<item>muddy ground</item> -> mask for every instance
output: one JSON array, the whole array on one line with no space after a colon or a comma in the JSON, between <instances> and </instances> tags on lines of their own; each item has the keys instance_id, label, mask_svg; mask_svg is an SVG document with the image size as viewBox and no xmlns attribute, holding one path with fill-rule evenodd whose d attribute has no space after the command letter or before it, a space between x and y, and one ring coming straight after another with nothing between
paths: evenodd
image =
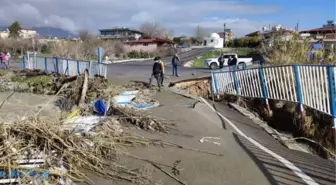
<instances>
[{"instance_id":1,"label":"muddy ground","mask_svg":"<svg viewBox=\"0 0 336 185\"><path fill-rule=\"evenodd\" d=\"M13 92L0 92L0 122L13 122L37 114L41 110L42 110L39 114L40 118L57 119L61 117L61 112L59 108L55 104L56 98L52 102L51 96L39 95L25 93L15 92L13 95ZM3 103L2 105L1 107L1 103Z\"/></svg>"}]
</instances>

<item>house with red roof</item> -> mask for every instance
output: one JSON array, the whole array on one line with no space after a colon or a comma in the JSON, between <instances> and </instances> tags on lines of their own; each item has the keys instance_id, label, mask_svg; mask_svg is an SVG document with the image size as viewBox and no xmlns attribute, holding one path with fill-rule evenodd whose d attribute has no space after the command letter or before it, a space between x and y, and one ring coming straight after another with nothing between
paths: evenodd
<instances>
[{"instance_id":1,"label":"house with red roof","mask_svg":"<svg viewBox=\"0 0 336 185\"><path fill-rule=\"evenodd\" d=\"M137 40L124 41L124 46L127 52L135 51L140 52L140 51L147 52L152 52L159 48L159 47L168 46L173 46L175 43L172 41L167 39L157 38L141 38Z\"/></svg>"},{"instance_id":2,"label":"house with red roof","mask_svg":"<svg viewBox=\"0 0 336 185\"><path fill-rule=\"evenodd\" d=\"M300 31L300 36L303 38L308 38L312 40L322 40L328 42L328 41L335 42L336 40L336 25L334 21L327 21L327 24L323 25L322 27L313 29Z\"/></svg>"}]
</instances>

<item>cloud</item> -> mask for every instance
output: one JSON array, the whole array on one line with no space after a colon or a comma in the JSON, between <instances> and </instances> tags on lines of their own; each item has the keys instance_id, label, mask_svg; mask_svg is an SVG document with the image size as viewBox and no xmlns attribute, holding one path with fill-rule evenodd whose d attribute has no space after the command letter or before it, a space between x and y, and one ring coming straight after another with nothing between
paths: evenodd
<instances>
[{"instance_id":1,"label":"cloud","mask_svg":"<svg viewBox=\"0 0 336 185\"><path fill-rule=\"evenodd\" d=\"M0 25L8 25L15 20L19 20L23 26L49 26L61 28L74 32L84 29L95 31L101 28L109 28L117 26L125 26L138 28L141 23L146 21L155 22L168 27L174 29L175 33L192 33L195 25L200 24L204 27L212 29L220 28L223 23L222 21L226 21L240 32L247 32L260 26L260 22L251 21L245 18L251 16L261 16L275 13L280 11L277 7L273 7L254 4L244 3L239 1L215 0L152 0L126 0L122 1L118 0L14 0L3 0L2 6L0 6ZM212 17L213 19L205 19L205 17ZM234 18L226 18L229 16Z\"/></svg>"},{"instance_id":2,"label":"cloud","mask_svg":"<svg viewBox=\"0 0 336 185\"><path fill-rule=\"evenodd\" d=\"M226 19L215 17L210 17L212 18L205 19L199 22L192 22L187 26L195 28L199 26L204 29L208 32L214 32L223 31L224 29L224 23L226 24L226 28L232 29L233 33L234 32L235 36L243 36L249 33L257 30L261 30L262 27L267 26L270 24L274 24L273 22L259 21L252 21L247 19L241 18L226 18Z\"/></svg>"}]
</instances>

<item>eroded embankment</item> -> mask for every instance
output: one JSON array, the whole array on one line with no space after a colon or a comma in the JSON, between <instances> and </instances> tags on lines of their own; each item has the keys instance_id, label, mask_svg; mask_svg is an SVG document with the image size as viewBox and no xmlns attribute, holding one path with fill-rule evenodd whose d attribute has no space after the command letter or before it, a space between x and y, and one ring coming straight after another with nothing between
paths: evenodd
<instances>
[{"instance_id":1,"label":"eroded embankment","mask_svg":"<svg viewBox=\"0 0 336 185\"><path fill-rule=\"evenodd\" d=\"M230 102L234 102L254 113L255 113L270 126L279 132L291 135L294 141L307 145L312 152L324 158L333 158L326 149L335 153L335 138L332 132L332 119L330 116L323 114L318 111L305 107L306 115L304 118L298 109L298 105L296 103L271 100L269 101L270 105L271 113L266 110L264 100L256 98L238 98L235 96L224 96L219 98L220 101ZM212 96L210 86L211 82L210 78L202 78L200 79L194 79L186 80L172 84L174 87L183 89L188 93L195 96L201 96L207 98L211 98Z\"/></svg>"}]
</instances>

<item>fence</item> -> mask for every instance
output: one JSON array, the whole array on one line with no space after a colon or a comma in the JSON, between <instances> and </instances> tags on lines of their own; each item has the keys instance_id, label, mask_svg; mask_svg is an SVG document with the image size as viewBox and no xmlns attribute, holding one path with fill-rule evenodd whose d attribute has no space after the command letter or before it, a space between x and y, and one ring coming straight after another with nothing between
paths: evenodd
<instances>
[{"instance_id":1,"label":"fence","mask_svg":"<svg viewBox=\"0 0 336 185\"><path fill-rule=\"evenodd\" d=\"M300 107L300 111L304 113L304 105L332 116L333 120L333 128L336 129L336 102L335 95L336 69L336 65L285 65L287 66L268 67L264 67L240 70L221 72L212 72L212 85L214 94L218 96L219 95L230 94L245 97L258 98L262 98L265 100L267 109L270 110L268 102L269 99L285 101L298 103Z\"/></svg>"},{"instance_id":2,"label":"fence","mask_svg":"<svg viewBox=\"0 0 336 185\"><path fill-rule=\"evenodd\" d=\"M84 73L84 69L88 69L90 78L96 75L105 76L103 77L107 78L107 65L93 61L82 61L66 59L51 57L46 57L36 56L36 54L32 53L29 52L23 59L21 63L21 68L33 69L37 69L44 70L50 72L54 72L58 74L62 74L66 75L73 76Z\"/></svg>"}]
</instances>

